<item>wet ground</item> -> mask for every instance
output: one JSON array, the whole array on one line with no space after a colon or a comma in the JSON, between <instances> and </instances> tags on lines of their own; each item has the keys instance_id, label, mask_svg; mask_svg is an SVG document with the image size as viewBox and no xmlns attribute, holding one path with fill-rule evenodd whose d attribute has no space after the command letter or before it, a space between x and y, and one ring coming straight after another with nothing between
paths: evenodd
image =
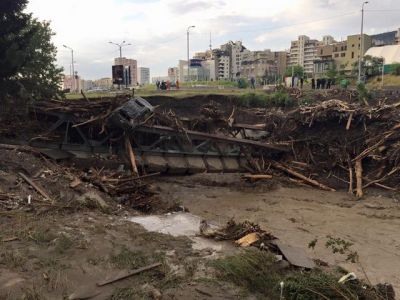
<instances>
[{"instance_id":1,"label":"wet ground","mask_svg":"<svg viewBox=\"0 0 400 300\"><path fill-rule=\"evenodd\" d=\"M106 213L96 210L56 211L43 212L5 211L0 212L0 299L15 300L25 294L26 299L66 299L75 293L86 295L97 293L92 299L157 299L157 291L166 299L253 299L250 294L245 294L238 288L216 279L213 269L208 264L212 259L239 251L229 242L215 242L198 236L198 229L201 219L206 219L208 223L224 225L231 218L240 221L248 220L258 224L287 244L304 249L310 257L317 258L332 264L338 264L362 277L366 277L373 283L390 282L400 294L400 264L399 253L400 205L396 194L385 194L381 191L368 190L365 199L356 200L345 192L325 192L317 189L285 183L279 178L255 184L243 182L238 174L201 174L184 177L162 177L152 180L162 202L180 204L181 212L165 214L147 215L123 208L116 212ZM328 235L341 238L354 244L352 248L358 252L361 264L347 263L343 255L334 254L324 246ZM161 267L100 288L95 284L124 270L134 269L160 261ZM308 248L309 241L318 240L314 250Z\"/></svg>"},{"instance_id":2,"label":"wet ground","mask_svg":"<svg viewBox=\"0 0 400 300\"><path fill-rule=\"evenodd\" d=\"M282 186L278 183L267 182L263 184L252 185L241 182L238 175L203 174L190 177L181 177L171 178L158 184L166 201L180 201L184 207L193 214L214 222L222 224L232 218L238 221L249 220L259 224L262 228L271 230L273 234L286 243L303 248L311 257L320 259L332 264L338 264L362 277L366 277L374 284L381 282L391 282L399 294L400 290L400 205L396 194L382 196L382 191L369 191L365 198L357 200L345 192L327 192L312 188L296 186ZM325 246L327 235L341 238L354 244L352 247L359 255L360 264L349 263L345 261L346 257L338 254L333 255ZM308 243L315 239L319 239L314 250L308 249Z\"/></svg>"}]
</instances>

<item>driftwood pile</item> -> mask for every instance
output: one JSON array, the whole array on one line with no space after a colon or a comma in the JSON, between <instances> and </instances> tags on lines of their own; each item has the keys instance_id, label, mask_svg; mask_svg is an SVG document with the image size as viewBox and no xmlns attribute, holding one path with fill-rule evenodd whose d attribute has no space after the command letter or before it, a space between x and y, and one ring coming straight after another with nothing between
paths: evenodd
<instances>
[{"instance_id":1,"label":"driftwood pile","mask_svg":"<svg viewBox=\"0 0 400 300\"><path fill-rule=\"evenodd\" d=\"M340 187L347 186L350 193L355 193L359 197L363 197L363 191L366 187L375 186L389 190L395 191L400 178L398 172L400 168L400 103L387 105L383 103L372 106L367 106L359 104L352 104L339 100L328 100L312 106L301 106L289 112L274 110L267 111L265 120L267 135L264 139L269 142L280 142L290 146L291 151L283 156L279 162L272 162L266 165L289 174L303 181L327 190L334 190L329 184ZM302 174L307 174L305 178L301 178ZM321 183L326 181L326 185Z\"/></svg>"}]
</instances>

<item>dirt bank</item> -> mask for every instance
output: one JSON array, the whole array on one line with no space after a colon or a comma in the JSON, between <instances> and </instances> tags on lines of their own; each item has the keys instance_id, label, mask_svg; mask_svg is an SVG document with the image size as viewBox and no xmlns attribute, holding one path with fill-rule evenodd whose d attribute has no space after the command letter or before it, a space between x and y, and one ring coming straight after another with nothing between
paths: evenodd
<instances>
[{"instance_id":1,"label":"dirt bank","mask_svg":"<svg viewBox=\"0 0 400 300\"><path fill-rule=\"evenodd\" d=\"M365 277L360 266L345 262L345 257L333 254L325 248L326 236L329 235L342 238L354 243L354 248L359 254L361 264L367 276L373 283L384 282L391 282L399 294L400 290L400 261L399 257L400 241L398 240L400 224L400 207L398 195L388 196L382 196L371 191L363 200L357 200L343 192L327 192L305 187L285 187L270 184L264 188L255 188L239 182L239 175L202 174L191 177L181 177L159 184L164 199L174 199L181 202L191 213L213 221L223 223L232 218L240 221L249 220L269 229L280 239L294 246L300 247L306 250L310 256L324 260L331 264L338 264L361 277ZM308 249L307 244L315 238L319 239L314 251Z\"/></svg>"}]
</instances>

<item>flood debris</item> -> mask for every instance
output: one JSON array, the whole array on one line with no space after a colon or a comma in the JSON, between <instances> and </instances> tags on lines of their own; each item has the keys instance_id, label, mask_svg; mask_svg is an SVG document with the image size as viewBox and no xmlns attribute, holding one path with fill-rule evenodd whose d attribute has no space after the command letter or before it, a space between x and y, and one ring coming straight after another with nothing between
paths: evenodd
<instances>
[{"instance_id":1,"label":"flood debris","mask_svg":"<svg viewBox=\"0 0 400 300\"><path fill-rule=\"evenodd\" d=\"M153 269L162 265L161 263L155 263L144 267L129 271L125 270L124 271L120 271L119 273L112 277L104 280L97 283L97 286L102 286L113 283L120 280L127 278L131 276L136 275L149 270Z\"/></svg>"}]
</instances>

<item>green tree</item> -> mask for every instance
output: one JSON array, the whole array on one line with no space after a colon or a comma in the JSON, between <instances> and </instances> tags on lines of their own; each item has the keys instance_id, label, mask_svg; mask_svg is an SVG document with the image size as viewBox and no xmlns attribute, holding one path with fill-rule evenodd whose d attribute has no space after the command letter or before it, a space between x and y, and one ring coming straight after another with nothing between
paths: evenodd
<instances>
[{"instance_id":1,"label":"green tree","mask_svg":"<svg viewBox=\"0 0 400 300\"><path fill-rule=\"evenodd\" d=\"M49 23L45 22L40 22L31 15L24 12L27 4L27 0L2 0L0 4L0 18L1 22L0 31L0 99L3 103L4 100L27 99L40 99L54 97L58 92L62 69L55 66L56 58L56 49L51 40L53 33L50 28Z\"/></svg>"},{"instance_id":2,"label":"green tree","mask_svg":"<svg viewBox=\"0 0 400 300\"><path fill-rule=\"evenodd\" d=\"M333 63L326 71L326 75L328 79L335 80L338 75L338 73L337 68L335 63Z\"/></svg>"},{"instance_id":3,"label":"green tree","mask_svg":"<svg viewBox=\"0 0 400 300\"><path fill-rule=\"evenodd\" d=\"M395 75L399 76L400 74L400 63L394 63L392 66L392 74Z\"/></svg>"},{"instance_id":4,"label":"green tree","mask_svg":"<svg viewBox=\"0 0 400 300\"><path fill-rule=\"evenodd\" d=\"M368 79L368 77L377 75L381 74L382 70L381 69L383 61L383 59L378 57L366 56L365 55L361 62L361 67L362 73L361 71L362 76L366 76ZM354 62L352 66L353 67L352 72L353 76L358 74L358 62Z\"/></svg>"},{"instance_id":5,"label":"green tree","mask_svg":"<svg viewBox=\"0 0 400 300\"><path fill-rule=\"evenodd\" d=\"M304 68L302 66L298 65L292 67L288 67L285 71L285 76L292 76L292 73L295 76L299 77L303 77L304 75Z\"/></svg>"}]
</instances>

